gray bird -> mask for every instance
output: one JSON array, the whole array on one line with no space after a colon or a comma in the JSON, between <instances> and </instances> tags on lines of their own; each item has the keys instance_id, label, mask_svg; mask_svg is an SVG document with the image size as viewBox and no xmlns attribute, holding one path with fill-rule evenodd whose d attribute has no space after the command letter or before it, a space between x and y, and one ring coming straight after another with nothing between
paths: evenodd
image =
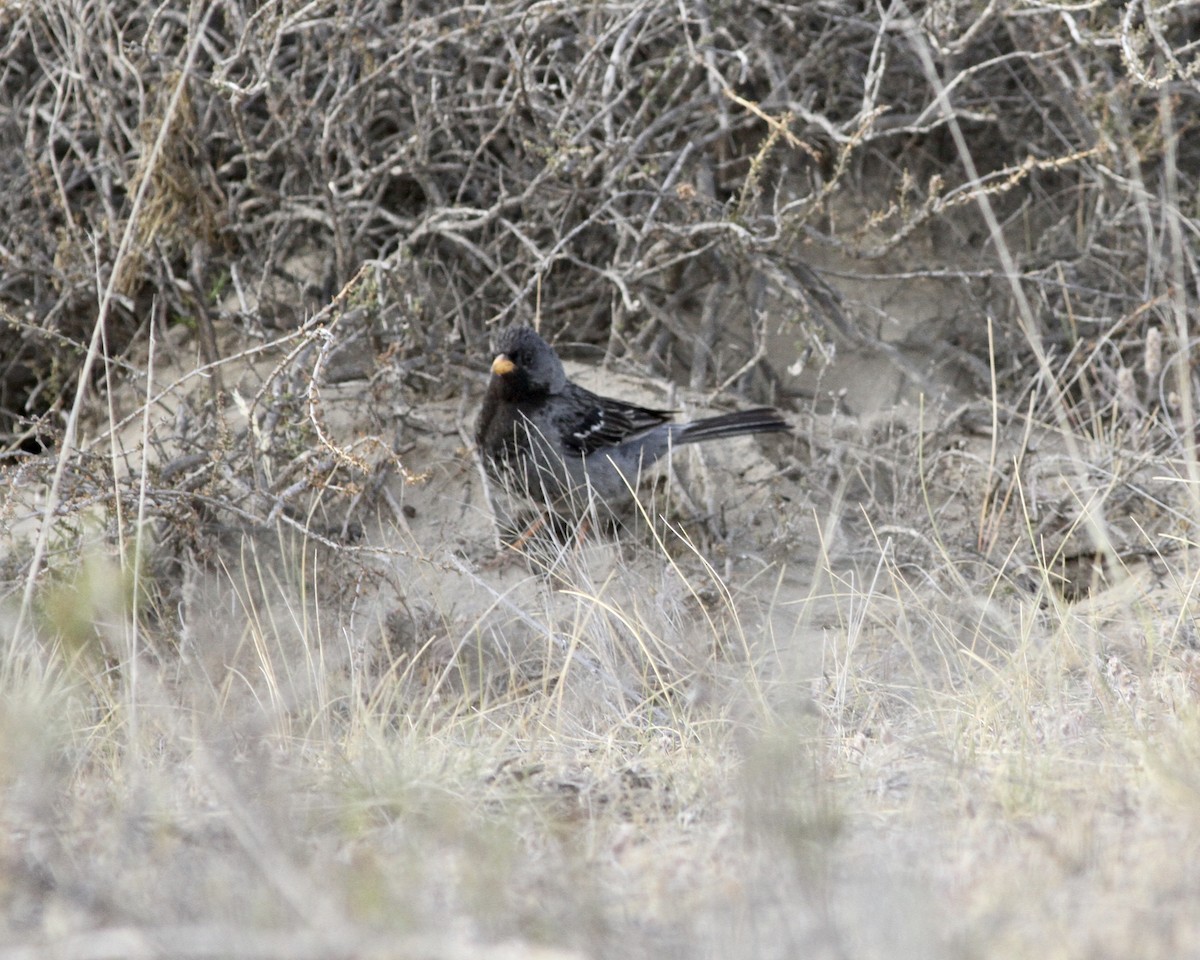
<instances>
[{"instance_id":1,"label":"gray bird","mask_svg":"<svg viewBox=\"0 0 1200 960\"><path fill-rule=\"evenodd\" d=\"M476 423L476 443L489 478L507 492L519 494L560 517L582 519L594 503L610 509L629 500L641 472L677 445L791 429L774 408L757 408L685 423L671 422L673 412L642 407L596 394L569 380L555 351L531 328L520 326L507 329L498 336L489 385Z\"/></svg>"}]
</instances>

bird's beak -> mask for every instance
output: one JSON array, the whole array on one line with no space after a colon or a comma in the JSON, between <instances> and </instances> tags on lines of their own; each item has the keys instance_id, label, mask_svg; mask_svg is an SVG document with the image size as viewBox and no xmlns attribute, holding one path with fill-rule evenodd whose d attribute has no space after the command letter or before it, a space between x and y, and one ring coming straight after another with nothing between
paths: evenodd
<instances>
[{"instance_id":1,"label":"bird's beak","mask_svg":"<svg viewBox=\"0 0 1200 960\"><path fill-rule=\"evenodd\" d=\"M514 371L516 367L512 360L504 354L499 354L494 359L491 366L491 371L494 375L501 376L507 375Z\"/></svg>"}]
</instances>

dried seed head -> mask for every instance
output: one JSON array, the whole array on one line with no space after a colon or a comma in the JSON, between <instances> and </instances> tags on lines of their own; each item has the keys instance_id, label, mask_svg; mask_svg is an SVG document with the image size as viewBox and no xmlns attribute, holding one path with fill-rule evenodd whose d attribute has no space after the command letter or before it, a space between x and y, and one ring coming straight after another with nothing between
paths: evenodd
<instances>
[{"instance_id":1,"label":"dried seed head","mask_svg":"<svg viewBox=\"0 0 1200 960\"><path fill-rule=\"evenodd\" d=\"M1117 372L1116 379L1116 399L1119 411L1126 416L1134 416L1140 411L1140 404L1138 400L1136 387L1132 370L1122 365Z\"/></svg>"},{"instance_id":2,"label":"dried seed head","mask_svg":"<svg viewBox=\"0 0 1200 960\"><path fill-rule=\"evenodd\" d=\"M1157 388L1157 383L1162 367L1162 335L1159 328L1152 326L1147 330L1145 342L1144 368L1148 384L1153 388Z\"/></svg>"}]
</instances>

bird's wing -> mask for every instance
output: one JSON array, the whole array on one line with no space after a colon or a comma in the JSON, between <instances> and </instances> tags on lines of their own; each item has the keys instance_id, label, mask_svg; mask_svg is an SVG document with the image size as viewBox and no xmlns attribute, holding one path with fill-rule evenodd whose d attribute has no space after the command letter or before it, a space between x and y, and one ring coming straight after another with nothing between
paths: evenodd
<instances>
[{"instance_id":1,"label":"bird's wing","mask_svg":"<svg viewBox=\"0 0 1200 960\"><path fill-rule=\"evenodd\" d=\"M567 451L585 457L598 450L618 445L670 420L673 416L672 412L646 408L598 395L571 383L563 396L571 402L564 404L559 423L563 444Z\"/></svg>"}]
</instances>

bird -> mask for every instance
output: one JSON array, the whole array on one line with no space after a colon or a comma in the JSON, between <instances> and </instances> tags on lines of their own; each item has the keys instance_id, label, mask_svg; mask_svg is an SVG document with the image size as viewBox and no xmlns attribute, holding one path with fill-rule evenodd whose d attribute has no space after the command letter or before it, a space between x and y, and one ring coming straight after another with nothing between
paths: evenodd
<instances>
[{"instance_id":1,"label":"bird","mask_svg":"<svg viewBox=\"0 0 1200 960\"><path fill-rule=\"evenodd\" d=\"M592 392L569 379L555 350L530 326L511 326L498 334L489 383L476 422L476 445L488 479L509 494L514 493L563 520L585 520L597 506L608 512L631 501L640 473L677 446L754 434L790 431L790 424L772 407L760 407L687 422L675 422L673 411L648 408Z\"/></svg>"}]
</instances>

